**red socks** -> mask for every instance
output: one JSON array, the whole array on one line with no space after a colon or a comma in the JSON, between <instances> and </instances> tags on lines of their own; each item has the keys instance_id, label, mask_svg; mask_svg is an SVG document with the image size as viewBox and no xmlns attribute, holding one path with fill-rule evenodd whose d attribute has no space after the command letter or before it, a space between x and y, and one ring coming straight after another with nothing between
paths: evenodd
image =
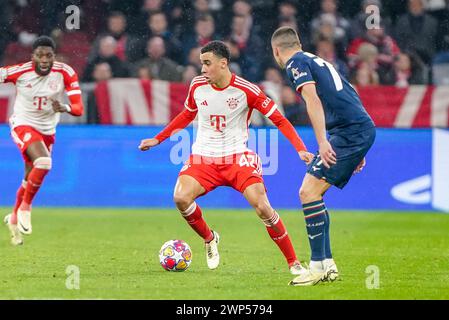
<instances>
[{"instance_id":1,"label":"red socks","mask_svg":"<svg viewBox=\"0 0 449 320\"><path fill-rule=\"evenodd\" d=\"M23 198L27 184L28 183L24 180L23 180L21 185L17 191L16 194L16 200L14 208L10 219L10 223L13 224L17 224L17 211L19 208L23 200Z\"/></svg>"},{"instance_id":2,"label":"red socks","mask_svg":"<svg viewBox=\"0 0 449 320\"><path fill-rule=\"evenodd\" d=\"M35 160L33 164L34 166L28 175L27 184L24 194L22 204L20 205L20 209L29 210L33 200L37 192L38 192L45 177L48 173L51 168L52 164L52 159L48 157L40 157Z\"/></svg>"},{"instance_id":3,"label":"red socks","mask_svg":"<svg viewBox=\"0 0 449 320\"><path fill-rule=\"evenodd\" d=\"M298 261L292 244L285 227L281 219L275 210L272 217L263 221L266 226L268 232L270 236L280 249L285 257L288 263L289 267Z\"/></svg>"},{"instance_id":4,"label":"red socks","mask_svg":"<svg viewBox=\"0 0 449 320\"><path fill-rule=\"evenodd\" d=\"M184 218L188 223L195 231L199 235L203 238L205 242L211 241L214 237L212 232L203 218L201 210L199 206L194 202L188 209L181 213Z\"/></svg>"}]
</instances>

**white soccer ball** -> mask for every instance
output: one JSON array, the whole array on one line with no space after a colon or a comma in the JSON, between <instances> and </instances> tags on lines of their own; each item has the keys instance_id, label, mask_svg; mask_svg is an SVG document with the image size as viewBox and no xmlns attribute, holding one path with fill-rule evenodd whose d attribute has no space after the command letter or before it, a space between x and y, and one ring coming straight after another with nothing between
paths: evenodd
<instances>
[{"instance_id":1,"label":"white soccer ball","mask_svg":"<svg viewBox=\"0 0 449 320\"><path fill-rule=\"evenodd\" d=\"M189 245L185 242L181 240L169 240L163 244L159 252L159 260L161 265L165 270L170 271L185 271L189 266L192 260L192 252Z\"/></svg>"}]
</instances>

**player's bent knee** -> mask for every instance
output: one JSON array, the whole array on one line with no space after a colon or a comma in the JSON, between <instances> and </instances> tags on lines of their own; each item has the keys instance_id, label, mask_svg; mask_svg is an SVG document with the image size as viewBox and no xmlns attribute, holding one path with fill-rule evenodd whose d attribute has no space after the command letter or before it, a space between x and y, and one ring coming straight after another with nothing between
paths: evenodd
<instances>
[{"instance_id":1,"label":"player's bent knee","mask_svg":"<svg viewBox=\"0 0 449 320\"><path fill-rule=\"evenodd\" d=\"M306 187L302 186L299 191L299 197L302 203L308 203L313 201L320 197L320 195L315 193L310 189Z\"/></svg>"},{"instance_id":2,"label":"player's bent knee","mask_svg":"<svg viewBox=\"0 0 449 320\"><path fill-rule=\"evenodd\" d=\"M253 206L255 209L259 217L263 219L267 219L270 218L274 210L273 209L270 204L265 202L266 201L258 201L260 202L256 202Z\"/></svg>"},{"instance_id":3,"label":"player's bent knee","mask_svg":"<svg viewBox=\"0 0 449 320\"><path fill-rule=\"evenodd\" d=\"M40 157L36 159L35 159L33 163L33 166L36 168L50 171L52 167L52 158L48 157Z\"/></svg>"},{"instance_id":4,"label":"player's bent knee","mask_svg":"<svg viewBox=\"0 0 449 320\"><path fill-rule=\"evenodd\" d=\"M179 210L183 211L187 210L189 206L193 203L194 199L192 199L192 197L187 194L183 193L175 193L173 199L176 206Z\"/></svg>"}]
</instances>

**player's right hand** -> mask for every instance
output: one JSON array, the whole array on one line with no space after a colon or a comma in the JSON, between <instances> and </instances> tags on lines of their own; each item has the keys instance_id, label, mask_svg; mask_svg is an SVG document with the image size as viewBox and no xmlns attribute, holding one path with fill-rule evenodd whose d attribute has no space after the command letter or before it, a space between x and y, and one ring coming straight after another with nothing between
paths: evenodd
<instances>
[{"instance_id":1,"label":"player's right hand","mask_svg":"<svg viewBox=\"0 0 449 320\"><path fill-rule=\"evenodd\" d=\"M159 144L159 140L154 138L149 138L151 139L146 139L142 140L139 146L139 149L142 151L146 151L155 146Z\"/></svg>"},{"instance_id":2,"label":"player's right hand","mask_svg":"<svg viewBox=\"0 0 449 320\"><path fill-rule=\"evenodd\" d=\"M332 147L328 140L325 141L319 144L319 153L324 165L326 168L330 168L330 166L336 164L337 160L336 158L336 154Z\"/></svg>"},{"instance_id":3,"label":"player's right hand","mask_svg":"<svg viewBox=\"0 0 449 320\"><path fill-rule=\"evenodd\" d=\"M306 151L302 151L298 152L301 159L301 160L305 162L306 164L307 165L311 163L314 157L315 156L311 153Z\"/></svg>"}]
</instances>

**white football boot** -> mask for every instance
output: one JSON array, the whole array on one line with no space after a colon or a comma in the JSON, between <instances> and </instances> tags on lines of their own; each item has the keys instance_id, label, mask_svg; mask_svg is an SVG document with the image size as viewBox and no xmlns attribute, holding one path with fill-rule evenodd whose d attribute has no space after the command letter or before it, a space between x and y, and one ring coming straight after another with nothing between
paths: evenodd
<instances>
[{"instance_id":1,"label":"white football boot","mask_svg":"<svg viewBox=\"0 0 449 320\"><path fill-rule=\"evenodd\" d=\"M21 210L20 207L17 211L17 225L21 233L24 234L28 235L32 233L31 216L31 211Z\"/></svg>"},{"instance_id":2,"label":"white football boot","mask_svg":"<svg viewBox=\"0 0 449 320\"><path fill-rule=\"evenodd\" d=\"M339 277L339 273L336 265L333 259L326 259L324 260L324 264L326 275L324 281L329 281L331 282L335 281Z\"/></svg>"},{"instance_id":3,"label":"white football boot","mask_svg":"<svg viewBox=\"0 0 449 320\"><path fill-rule=\"evenodd\" d=\"M217 232L213 231L212 230L214 237L210 242L206 243L205 242L206 254L207 264L209 269L215 269L218 267L219 263L219 256L218 247L219 239L219 235Z\"/></svg>"},{"instance_id":4,"label":"white football boot","mask_svg":"<svg viewBox=\"0 0 449 320\"><path fill-rule=\"evenodd\" d=\"M320 260L319 267L315 261L311 261L311 265L307 268L301 267L299 275L289 282L289 285L296 286L311 286L323 281L326 275L324 268Z\"/></svg>"},{"instance_id":5,"label":"white football boot","mask_svg":"<svg viewBox=\"0 0 449 320\"><path fill-rule=\"evenodd\" d=\"M299 263L301 262L297 261L289 268L291 274L294 275L300 275L302 273L302 269L304 269L304 267Z\"/></svg>"},{"instance_id":6,"label":"white football boot","mask_svg":"<svg viewBox=\"0 0 449 320\"><path fill-rule=\"evenodd\" d=\"M21 234L17 226L17 224L15 225L10 223L11 214L9 214L5 216L4 221L5 224L8 228L10 232L11 236L11 244L15 246L22 245L23 243L22 235Z\"/></svg>"}]
</instances>

